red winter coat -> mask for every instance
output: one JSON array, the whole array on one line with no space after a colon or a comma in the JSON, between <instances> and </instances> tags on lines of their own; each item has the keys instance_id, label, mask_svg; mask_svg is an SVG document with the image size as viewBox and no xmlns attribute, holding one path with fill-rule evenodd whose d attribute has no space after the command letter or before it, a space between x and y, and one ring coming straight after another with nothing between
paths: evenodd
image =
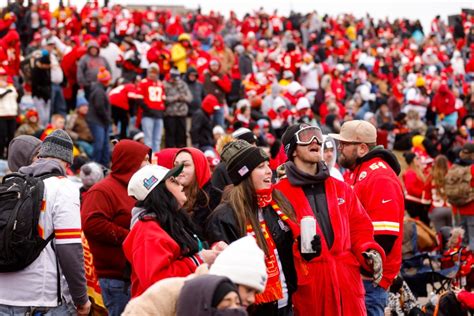
<instances>
[{"instance_id":1,"label":"red winter coat","mask_svg":"<svg viewBox=\"0 0 474 316\"><path fill-rule=\"evenodd\" d=\"M404 196L402 186L397 176L400 167L394 156L385 150L375 150L370 153L372 160L367 155L367 159L357 166L354 172L344 175L346 183L352 185L357 196L370 217L374 228L374 235L391 235L397 237L390 253L386 254L387 258L383 267L383 278L379 285L387 290L393 280L399 272L401 264L401 251L403 236ZM380 158L382 151L385 155L384 159Z\"/></svg>"},{"instance_id":2,"label":"red winter coat","mask_svg":"<svg viewBox=\"0 0 474 316\"><path fill-rule=\"evenodd\" d=\"M374 249L380 252L384 260L384 250L373 240L373 228L370 220L356 196L348 185L331 177L325 181L325 188L329 213L334 234L334 242L330 250L328 248L319 224L316 230L322 241L322 252L320 256L307 263L307 270L297 266L298 288L293 297L296 316L301 315L366 315L364 295L365 293L360 273L361 264L365 269L370 270L365 264L361 253L369 249ZM288 179L284 178L276 185L276 189L280 190L291 203L296 212L298 222L305 216L314 216L312 209L301 187L292 186Z\"/></svg>"},{"instance_id":3,"label":"red winter coat","mask_svg":"<svg viewBox=\"0 0 474 316\"><path fill-rule=\"evenodd\" d=\"M112 161L111 174L95 185L85 194L81 208L82 227L91 249L98 278L106 278L123 279L126 260L121 247L129 231L131 216L131 211L136 201L128 196L127 189L128 183L131 177L140 167L146 154L150 154L150 148L138 142L130 140L122 140L116 145L112 154Z\"/></svg>"},{"instance_id":4,"label":"red winter coat","mask_svg":"<svg viewBox=\"0 0 474 316\"><path fill-rule=\"evenodd\" d=\"M194 272L198 265L202 263L197 256L189 257L182 257L180 247L161 227L155 219L151 219L146 221L139 220L133 227L123 244L123 251L128 261L132 265L131 284L131 293L132 297L137 297L156 282L166 278L175 277L184 277Z\"/></svg>"}]
</instances>

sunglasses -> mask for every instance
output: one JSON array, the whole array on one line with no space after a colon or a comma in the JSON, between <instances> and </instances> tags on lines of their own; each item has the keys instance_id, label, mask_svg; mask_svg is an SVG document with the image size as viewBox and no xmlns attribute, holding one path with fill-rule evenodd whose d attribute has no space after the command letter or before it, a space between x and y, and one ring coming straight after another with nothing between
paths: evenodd
<instances>
[{"instance_id":1,"label":"sunglasses","mask_svg":"<svg viewBox=\"0 0 474 316\"><path fill-rule=\"evenodd\" d=\"M313 126L308 126L301 129L295 134L296 140L296 144L301 145L307 145L311 144L316 138L316 140L318 144L322 144L323 140L323 136L321 131L320 128Z\"/></svg>"}]
</instances>

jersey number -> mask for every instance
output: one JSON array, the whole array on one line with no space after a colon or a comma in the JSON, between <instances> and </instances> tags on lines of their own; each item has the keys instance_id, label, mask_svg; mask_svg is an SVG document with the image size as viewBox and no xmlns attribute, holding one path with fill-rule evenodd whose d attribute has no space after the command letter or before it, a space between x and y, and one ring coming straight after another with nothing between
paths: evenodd
<instances>
[{"instance_id":1,"label":"jersey number","mask_svg":"<svg viewBox=\"0 0 474 316\"><path fill-rule=\"evenodd\" d=\"M369 166L369 167L371 170L375 170L381 167L382 168L387 169L386 165L382 162L377 162L379 163L374 163Z\"/></svg>"},{"instance_id":2,"label":"jersey number","mask_svg":"<svg viewBox=\"0 0 474 316\"><path fill-rule=\"evenodd\" d=\"M148 89L149 99L150 101L155 102L161 102L162 100L162 92L163 92L161 87L149 87Z\"/></svg>"}]
</instances>

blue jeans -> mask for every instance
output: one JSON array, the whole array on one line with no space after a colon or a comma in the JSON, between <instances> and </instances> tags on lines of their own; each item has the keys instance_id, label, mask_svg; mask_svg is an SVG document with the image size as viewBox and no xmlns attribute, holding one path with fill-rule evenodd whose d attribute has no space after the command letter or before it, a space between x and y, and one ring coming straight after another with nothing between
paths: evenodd
<instances>
[{"instance_id":1,"label":"blue jeans","mask_svg":"<svg viewBox=\"0 0 474 316\"><path fill-rule=\"evenodd\" d=\"M76 143L80 150L85 153L90 159L91 157L92 159L94 150L93 149L93 145L85 141L79 140L77 140Z\"/></svg>"},{"instance_id":2,"label":"blue jeans","mask_svg":"<svg viewBox=\"0 0 474 316\"><path fill-rule=\"evenodd\" d=\"M62 91L62 87L58 84L52 84L51 97L51 109L52 113L50 114L54 114L58 113L66 117L67 113L67 108L65 99Z\"/></svg>"},{"instance_id":3,"label":"blue jeans","mask_svg":"<svg viewBox=\"0 0 474 316\"><path fill-rule=\"evenodd\" d=\"M368 280L363 280L364 286L366 292L365 297L365 302L368 316L384 316L384 310L387 305L388 301L388 294L386 290L379 286L374 286L372 281Z\"/></svg>"},{"instance_id":4,"label":"blue jeans","mask_svg":"<svg viewBox=\"0 0 474 316\"><path fill-rule=\"evenodd\" d=\"M225 122L224 113L224 109L225 108L221 107L217 110L216 109L213 115L213 121L214 125L219 125L222 127L224 127Z\"/></svg>"},{"instance_id":5,"label":"blue jeans","mask_svg":"<svg viewBox=\"0 0 474 316\"><path fill-rule=\"evenodd\" d=\"M18 306L0 305L0 315L5 316L21 316L30 315L34 316L38 315L47 316L57 316L72 315L76 315L76 311L74 305L70 304L63 303L63 305L55 307L48 308L34 307L24 307Z\"/></svg>"},{"instance_id":6,"label":"blue jeans","mask_svg":"<svg viewBox=\"0 0 474 316\"><path fill-rule=\"evenodd\" d=\"M157 152L160 150L163 130L163 119L159 118L143 117L141 123L144 135L145 135L144 140L145 144L151 148L153 152Z\"/></svg>"},{"instance_id":7,"label":"blue jeans","mask_svg":"<svg viewBox=\"0 0 474 316\"><path fill-rule=\"evenodd\" d=\"M462 227L465 231L463 243L466 245L468 245L471 250L474 249L474 216L465 215L461 215L461 225Z\"/></svg>"},{"instance_id":8,"label":"blue jeans","mask_svg":"<svg viewBox=\"0 0 474 316\"><path fill-rule=\"evenodd\" d=\"M131 297L130 292L130 283L115 279L111 279L99 278L99 284L101 289L103 301L106 306L108 310L109 316L118 316L122 313L125 308Z\"/></svg>"},{"instance_id":9,"label":"blue jeans","mask_svg":"<svg viewBox=\"0 0 474 316\"><path fill-rule=\"evenodd\" d=\"M93 145L93 160L98 163L102 164L104 166L108 167L110 159L109 145L108 132L108 126L104 126L97 124L89 122L88 124L92 134L94 138Z\"/></svg>"}]
</instances>

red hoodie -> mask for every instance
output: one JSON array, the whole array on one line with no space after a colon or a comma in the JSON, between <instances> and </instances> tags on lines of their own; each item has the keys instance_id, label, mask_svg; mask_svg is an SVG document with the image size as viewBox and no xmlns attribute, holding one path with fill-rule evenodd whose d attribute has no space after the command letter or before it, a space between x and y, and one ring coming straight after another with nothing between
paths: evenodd
<instances>
[{"instance_id":1,"label":"red hoodie","mask_svg":"<svg viewBox=\"0 0 474 316\"><path fill-rule=\"evenodd\" d=\"M199 188L203 189L202 188L205 184L209 182L211 175L210 170L207 159L204 155L203 152L195 148L187 147L188 148L183 148L178 151L177 152L173 160L175 160L178 154L184 151L189 153L191 156L194 164L195 170L195 175Z\"/></svg>"},{"instance_id":2,"label":"red hoodie","mask_svg":"<svg viewBox=\"0 0 474 316\"><path fill-rule=\"evenodd\" d=\"M146 154L150 154L152 149L140 143L130 140L122 140L116 145L112 154L112 163L111 174L95 185L85 194L81 209L82 227L91 249L97 274L99 278L123 279L126 260L122 248L122 244L129 232L131 217L131 211L135 203L134 199L128 196L127 189L128 183L133 174L138 170Z\"/></svg>"},{"instance_id":3,"label":"red hoodie","mask_svg":"<svg viewBox=\"0 0 474 316\"><path fill-rule=\"evenodd\" d=\"M455 97L454 95L447 85L441 85L436 93L433 98L432 105L436 110L437 113L440 114L448 115L454 112L455 110Z\"/></svg>"}]
</instances>

